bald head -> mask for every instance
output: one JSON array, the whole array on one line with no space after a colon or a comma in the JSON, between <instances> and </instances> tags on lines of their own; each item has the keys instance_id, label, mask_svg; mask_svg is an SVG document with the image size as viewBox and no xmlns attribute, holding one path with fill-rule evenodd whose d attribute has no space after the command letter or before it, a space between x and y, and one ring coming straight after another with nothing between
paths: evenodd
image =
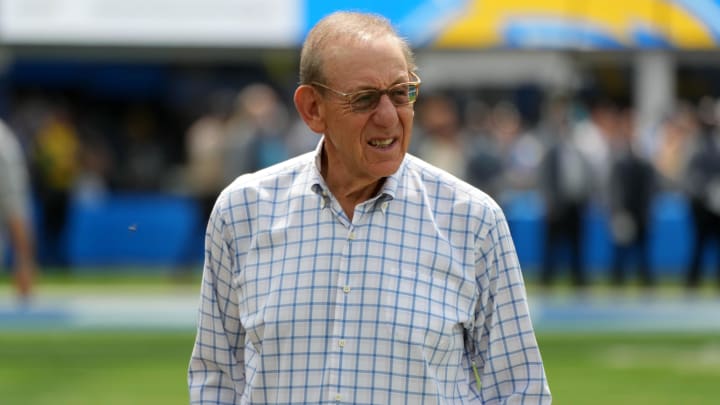
<instances>
[{"instance_id":1,"label":"bald head","mask_svg":"<svg viewBox=\"0 0 720 405\"><path fill-rule=\"evenodd\" d=\"M326 57L334 48L371 42L378 38L388 36L397 40L405 56L409 71L415 71L414 58L409 44L402 38L398 34L387 19L378 15L354 12L337 12L327 16L318 22L309 33L302 48L300 62L300 84L308 84L312 82L326 82L323 69Z\"/></svg>"}]
</instances>

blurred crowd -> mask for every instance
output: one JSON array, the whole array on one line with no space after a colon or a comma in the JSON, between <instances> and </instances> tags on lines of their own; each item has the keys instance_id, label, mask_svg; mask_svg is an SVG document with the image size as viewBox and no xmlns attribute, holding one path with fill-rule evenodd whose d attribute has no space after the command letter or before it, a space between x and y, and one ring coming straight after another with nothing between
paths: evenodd
<instances>
[{"instance_id":1,"label":"blurred crowd","mask_svg":"<svg viewBox=\"0 0 720 405\"><path fill-rule=\"evenodd\" d=\"M690 287L700 285L702 247L720 232L720 102L708 96L696 102L682 101L649 126L640 127L632 103L600 94L553 94L527 101L511 97L488 97L450 91L422 92L416 107L416 119L411 152L484 190L502 205L521 193L533 192L542 197L545 211L544 261L539 278L544 285L553 284L560 266L553 262L554 251L567 242L571 245L570 276L574 285L585 285L588 279L580 256L583 215L590 206L600 207L607 215L615 252L610 277L618 285L626 282L628 263L635 263L638 280L648 286L656 283L648 258L648 227L652 204L657 193L674 192L686 196L695 219L696 243L685 281ZM131 103L121 106L99 106L89 102L78 103L71 98L32 94L19 98L5 121L19 140L29 166L34 193L40 207L39 226L47 247L56 246L66 224L68 208L73 198L88 198L119 191L187 193L199 199L205 219L219 191L236 177L313 149L319 140L297 117L288 93L261 81L236 89L219 89L198 100L193 114L172 115L150 103ZM65 259L60 249L47 253L48 260L61 266Z\"/></svg>"},{"instance_id":2,"label":"blurred crowd","mask_svg":"<svg viewBox=\"0 0 720 405\"><path fill-rule=\"evenodd\" d=\"M531 191L540 195L544 206L545 233L540 278L542 285L552 285L560 265L555 261L562 246L570 245L569 275L573 285L582 286L588 282L582 251L586 212L592 207L601 210L608 222L613 252L609 278L613 285L624 285L632 266L641 285L651 286L657 282L650 263L649 229L654 199L662 192L678 193L686 198L691 207L696 238L685 282L688 287L699 286L704 248L709 238L720 236L720 131L720 102L707 96L695 104L682 101L651 127L640 128L632 103L598 94L588 94L581 97L559 94L550 96L540 104L536 120L532 122L514 103L504 100L489 104L480 100L470 100L461 108L456 100L441 94L427 96L419 107L416 152L431 162L443 167L493 196L502 205L508 204L520 193Z\"/></svg>"}]
</instances>

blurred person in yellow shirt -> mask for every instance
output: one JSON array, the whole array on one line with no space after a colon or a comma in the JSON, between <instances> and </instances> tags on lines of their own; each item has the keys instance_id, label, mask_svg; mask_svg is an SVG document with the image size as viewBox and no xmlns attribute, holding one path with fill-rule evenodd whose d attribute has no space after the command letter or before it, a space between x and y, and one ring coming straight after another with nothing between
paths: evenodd
<instances>
[{"instance_id":1,"label":"blurred person in yellow shirt","mask_svg":"<svg viewBox=\"0 0 720 405\"><path fill-rule=\"evenodd\" d=\"M31 154L31 165L33 173L33 180L37 190L41 205L42 215L41 229L43 233L41 247L46 248L48 263L64 267L68 264L63 245L63 235L66 225L72 191L75 180L80 170L80 150L81 146L78 133L67 112L61 108L57 108L48 114L35 135Z\"/></svg>"}]
</instances>

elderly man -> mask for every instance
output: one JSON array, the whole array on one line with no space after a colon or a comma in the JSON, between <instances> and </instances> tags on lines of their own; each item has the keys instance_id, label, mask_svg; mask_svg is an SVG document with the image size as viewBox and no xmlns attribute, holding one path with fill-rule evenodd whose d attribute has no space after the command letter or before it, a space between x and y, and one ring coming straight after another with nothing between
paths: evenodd
<instances>
[{"instance_id":1,"label":"elderly man","mask_svg":"<svg viewBox=\"0 0 720 405\"><path fill-rule=\"evenodd\" d=\"M220 194L209 222L197 337L189 367L190 394L192 403L262 404L341 403L364 404L431 404L482 403L549 404L551 398L528 310L521 271L503 212L486 194L407 153L420 82L410 49L385 19L367 14L339 12L322 19L310 32L301 52L300 83L293 100L307 127L322 136L316 151L237 179Z\"/></svg>"}]
</instances>

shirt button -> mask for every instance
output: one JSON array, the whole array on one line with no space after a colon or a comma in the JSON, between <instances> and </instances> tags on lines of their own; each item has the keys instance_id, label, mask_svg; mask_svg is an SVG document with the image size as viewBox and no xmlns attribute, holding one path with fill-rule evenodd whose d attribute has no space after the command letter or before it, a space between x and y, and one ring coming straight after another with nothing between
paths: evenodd
<instances>
[{"instance_id":1,"label":"shirt button","mask_svg":"<svg viewBox=\"0 0 720 405\"><path fill-rule=\"evenodd\" d=\"M351 289L349 285L348 287L347 285L343 287L343 292L347 294L348 293L352 290Z\"/></svg>"},{"instance_id":2,"label":"shirt button","mask_svg":"<svg viewBox=\"0 0 720 405\"><path fill-rule=\"evenodd\" d=\"M335 400L337 401L341 401L342 399L342 395L340 394L336 394L335 396Z\"/></svg>"},{"instance_id":3,"label":"shirt button","mask_svg":"<svg viewBox=\"0 0 720 405\"><path fill-rule=\"evenodd\" d=\"M346 342L345 341L344 339L340 339L338 343L339 347L343 348L344 347Z\"/></svg>"},{"instance_id":4,"label":"shirt button","mask_svg":"<svg viewBox=\"0 0 720 405\"><path fill-rule=\"evenodd\" d=\"M350 240L354 240L356 236L354 232L350 232L348 236L349 241Z\"/></svg>"}]
</instances>

